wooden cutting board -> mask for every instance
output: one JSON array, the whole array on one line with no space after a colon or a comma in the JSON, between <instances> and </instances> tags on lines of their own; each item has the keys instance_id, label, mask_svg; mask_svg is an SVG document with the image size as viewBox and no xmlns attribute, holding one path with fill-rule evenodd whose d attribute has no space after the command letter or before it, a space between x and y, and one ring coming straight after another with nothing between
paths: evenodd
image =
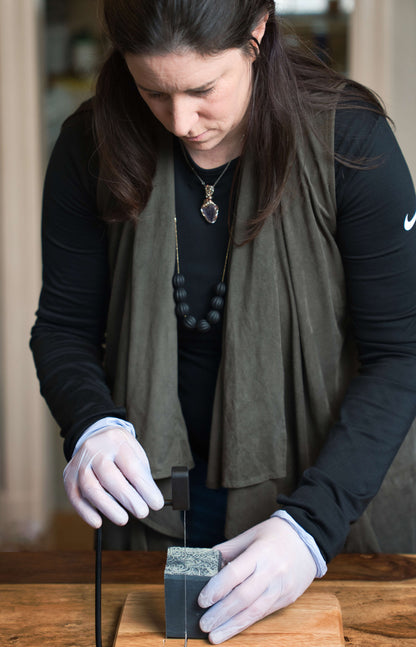
<instances>
[{"instance_id":1,"label":"wooden cutting board","mask_svg":"<svg viewBox=\"0 0 416 647\"><path fill-rule=\"evenodd\" d=\"M343 631L340 605L335 595L324 592L307 592L290 606L267 617L225 643L231 647L340 647L344 645ZM122 611L113 647L178 647L184 645L184 639L165 639L164 600L164 585L144 585L128 595ZM198 639L189 639L187 647L200 647L209 645L208 640Z\"/></svg>"}]
</instances>

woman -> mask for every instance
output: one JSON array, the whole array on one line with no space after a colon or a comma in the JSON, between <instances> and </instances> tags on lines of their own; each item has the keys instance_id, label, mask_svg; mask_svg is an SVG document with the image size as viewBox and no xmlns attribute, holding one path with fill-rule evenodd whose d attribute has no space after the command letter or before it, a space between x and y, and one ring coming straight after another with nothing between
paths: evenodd
<instances>
[{"instance_id":1,"label":"woman","mask_svg":"<svg viewBox=\"0 0 416 647\"><path fill-rule=\"evenodd\" d=\"M81 516L94 528L109 518L107 546L159 549L178 542L183 533L180 514L162 508L172 465L186 464L191 468L190 544L219 546L226 565L201 593L198 603L209 608L200 622L212 643L222 642L267 614L292 602L326 569L326 563L340 550L414 551L414 434L409 434L380 492L371 504L416 415L416 313L415 194L409 173L378 100L366 89L343 78L283 39L273 0L104 0L104 16L112 49L100 73L95 98L66 121L51 158L45 184L43 227L44 283L31 343L44 396L62 429L68 463L64 473L66 493Z\"/></svg>"}]
</instances>

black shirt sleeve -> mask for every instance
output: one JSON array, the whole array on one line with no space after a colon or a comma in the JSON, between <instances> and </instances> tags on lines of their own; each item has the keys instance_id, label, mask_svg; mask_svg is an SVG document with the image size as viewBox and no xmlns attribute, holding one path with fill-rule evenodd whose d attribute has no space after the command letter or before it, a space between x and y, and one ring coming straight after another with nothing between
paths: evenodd
<instances>
[{"instance_id":1,"label":"black shirt sleeve","mask_svg":"<svg viewBox=\"0 0 416 647\"><path fill-rule=\"evenodd\" d=\"M105 416L126 417L125 410L115 406L106 383L102 362L103 347L109 294L109 280L107 262L107 241L105 224L97 217L96 196L97 163L95 158L91 124L91 110L85 109L72 116L65 122L50 159L44 185L42 228L43 283L35 325L32 330L31 346L43 395L65 438L64 447L66 458L70 458L78 438L89 425Z\"/></svg>"},{"instance_id":2,"label":"black shirt sleeve","mask_svg":"<svg viewBox=\"0 0 416 647\"><path fill-rule=\"evenodd\" d=\"M316 540L325 558L329 560L343 547L351 522L356 520L376 493L416 414L416 224L416 199L411 177L393 133L386 119L368 111L357 109L337 110L335 141L335 150L340 154L357 159L366 157L369 168L358 170L336 163L337 219L337 237L344 264L349 308L359 352L360 370L351 383L342 407L339 419L332 429L316 463L304 473L298 488L291 496L278 498L285 508Z\"/></svg>"}]
</instances>

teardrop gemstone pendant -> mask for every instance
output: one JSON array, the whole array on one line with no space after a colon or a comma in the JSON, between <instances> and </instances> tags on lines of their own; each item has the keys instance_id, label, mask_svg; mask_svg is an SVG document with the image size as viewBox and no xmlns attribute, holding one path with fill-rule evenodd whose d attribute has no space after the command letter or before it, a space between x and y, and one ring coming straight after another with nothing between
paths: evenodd
<instances>
[{"instance_id":1,"label":"teardrop gemstone pendant","mask_svg":"<svg viewBox=\"0 0 416 647\"><path fill-rule=\"evenodd\" d=\"M214 193L214 186L206 184L204 187L205 189L205 199L200 209L202 215L207 222L213 225L217 220L219 212L219 208L215 202L211 199Z\"/></svg>"}]
</instances>

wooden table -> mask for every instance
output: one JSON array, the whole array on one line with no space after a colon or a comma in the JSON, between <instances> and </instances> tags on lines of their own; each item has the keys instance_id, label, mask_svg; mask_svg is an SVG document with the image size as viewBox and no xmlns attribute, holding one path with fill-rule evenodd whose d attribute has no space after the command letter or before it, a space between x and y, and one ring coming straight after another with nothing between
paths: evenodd
<instances>
[{"instance_id":1,"label":"wooden table","mask_svg":"<svg viewBox=\"0 0 416 647\"><path fill-rule=\"evenodd\" d=\"M43 552L0 553L0 647L94 647L94 556L92 552L77 551L69 553ZM341 555L332 562L324 579L313 583L312 589L335 593L341 604L346 646L373 647L400 647L416 646L416 555ZM139 584L162 584L165 553L121 552L103 552L103 647L111 647L120 613L127 594Z\"/></svg>"}]
</instances>

